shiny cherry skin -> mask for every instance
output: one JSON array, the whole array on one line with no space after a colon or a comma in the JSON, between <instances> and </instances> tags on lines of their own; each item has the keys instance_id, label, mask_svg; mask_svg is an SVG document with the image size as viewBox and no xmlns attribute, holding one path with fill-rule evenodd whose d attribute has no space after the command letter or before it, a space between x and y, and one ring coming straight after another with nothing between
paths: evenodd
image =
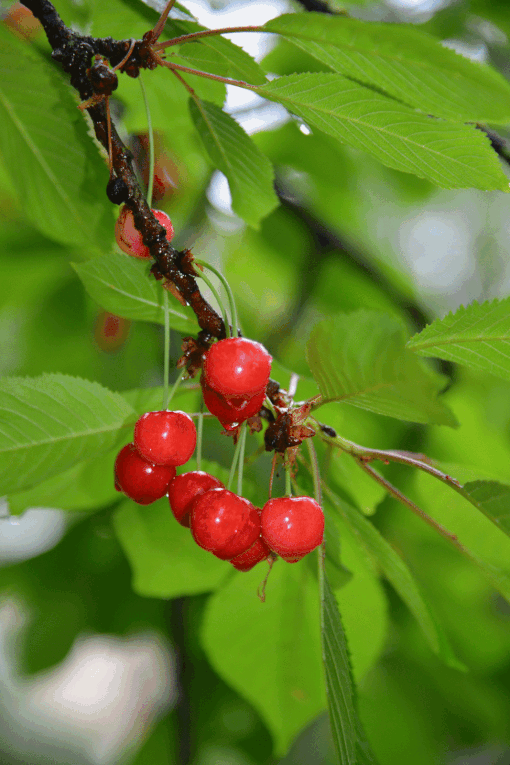
<instances>
[{"instance_id":1,"label":"shiny cherry skin","mask_svg":"<svg viewBox=\"0 0 510 765\"><path fill-rule=\"evenodd\" d=\"M164 410L145 413L137 422L134 429L134 444L143 458L155 464L179 466L187 462L195 450L197 437L195 425L191 417L185 412Z\"/></svg>"},{"instance_id":2,"label":"shiny cherry skin","mask_svg":"<svg viewBox=\"0 0 510 765\"><path fill-rule=\"evenodd\" d=\"M237 570L244 572L251 570L256 565L260 562L268 558L271 552L267 545L260 536L252 545L249 549L233 558L230 562Z\"/></svg>"},{"instance_id":3,"label":"shiny cherry skin","mask_svg":"<svg viewBox=\"0 0 510 765\"><path fill-rule=\"evenodd\" d=\"M151 255L149 249L143 242L142 234L136 229L133 214L129 207L125 206L121 210L115 225L115 236L117 243L122 251L129 255L142 259L151 259ZM174 229L170 218L167 214L160 210L152 209L152 211L158 221L167 231L166 237L168 241L171 241L174 235Z\"/></svg>"},{"instance_id":4,"label":"shiny cherry skin","mask_svg":"<svg viewBox=\"0 0 510 765\"><path fill-rule=\"evenodd\" d=\"M235 337L222 340L214 344L205 355L203 365L204 382L211 390L225 398L251 398L265 389L269 380L272 358L265 348L259 343L246 338Z\"/></svg>"},{"instance_id":5,"label":"shiny cherry skin","mask_svg":"<svg viewBox=\"0 0 510 765\"><path fill-rule=\"evenodd\" d=\"M237 398L226 399L208 387L202 378L201 382L204 404L211 414L216 416L225 429L230 430L234 429L242 422L258 414L263 404L265 397L265 389L260 392L249 399Z\"/></svg>"},{"instance_id":6,"label":"shiny cherry skin","mask_svg":"<svg viewBox=\"0 0 510 765\"><path fill-rule=\"evenodd\" d=\"M262 537L270 548L288 562L297 562L323 542L324 528L324 516L322 508L313 498L304 496L286 497L269 500L262 509L261 518Z\"/></svg>"},{"instance_id":7,"label":"shiny cherry skin","mask_svg":"<svg viewBox=\"0 0 510 765\"><path fill-rule=\"evenodd\" d=\"M168 490L168 498L173 515L180 524L185 527L190 527L189 513L192 504L195 499L209 490L215 488L224 488L223 483L213 476L203 471L192 471L176 476L171 483Z\"/></svg>"},{"instance_id":8,"label":"shiny cherry skin","mask_svg":"<svg viewBox=\"0 0 510 765\"><path fill-rule=\"evenodd\" d=\"M230 560L249 549L260 535L260 516L258 511L248 500L225 489L217 488L206 492L193 501L190 512L190 526L192 535L199 546L211 552L222 560Z\"/></svg>"},{"instance_id":9,"label":"shiny cherry skin","mask_svg":"<svg viewBox=\"0 0 510 765\"><path fill-rule=\"evenodd\" d=\"M147 505L162 497L167 493L168 487L175 476L175 467L154 465L142 458L133 443L128 443L119 453L115 462L114 474L115 488L139 504Z\"/></svg>"}]
</instances>

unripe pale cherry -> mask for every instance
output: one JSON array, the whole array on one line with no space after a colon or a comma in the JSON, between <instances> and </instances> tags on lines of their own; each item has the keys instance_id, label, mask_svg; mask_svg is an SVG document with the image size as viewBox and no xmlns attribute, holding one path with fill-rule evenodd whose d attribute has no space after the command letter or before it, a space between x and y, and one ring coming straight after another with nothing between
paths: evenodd
<instances>
[{"instance_id":1,"label":"unripe pale cherry","mask_svg":"<svg viewBox=\"0 0 510 765\"><path fill-rule=\"evenodd\" d=\"M173 411L164 410L145 413L135 424L134 433L134 444L143 458L155 464L179 466L187 462L195 450L197 437L195 425L191 417L181 410Z\"/></svg>"},{"instance_id":2,"label":"unripe pale cherry","mask_svg":"<svg viewBox=\"0 0 510 765\"><path fill-rule=\"evenodd\" d=\"M142 234L137 230L135 226L133 213L128 206L124 206L121 211L115 225L115 236L117 243L123 252L129 255L142 259L150 259L151 255L149 249L143 242ZM167 231L166 237L168 241L171 241L174 235L174 229L170 218L167 214L160 210L152 209L152 212L158 221Z\"/></svg>"},{"instance_id":3,"label":"unripe pale cherry","mask_svg":"<svg viewBox=\"0 0 510 765\"><path fill-rule=\"evenodd\" d=\"M139 504L147 505L164 496L167 492L169 484L175 477L175 467L155 465L143 459L133 443L128 443L119 453L115 462L114 474L115 488Z\"/></svg>"},{"instance_id":4,"label":"unripe pale cherry","mask_svg":"<svg viewBox=\"0 0 510 765\"><path fill-rule=\"evenodd\" d=\"M288 562L296 562L317 547L323 541L324 529L324 515L321 507L312 497L300 496L298 497L284 497L269 500L262 509L261 518L262 537L270 548Z\"/></svg>"},{"instance_id":5,"label":"unripe pale cherry","mask_svg":"<svg viewBox=\"0 0 510 765\"><path fill-rule=\"evenodd\" d=\"M189 512L192 504L195 499L209 490L215 488L224 488L223 483L213 476L203 471L192 471L176 476L171 483L168 490L168 498L172 512L177 521L183 526L190 527Z\"/></svg>"},{"instance_id":6,"label":"unripe pale cherry","mask_svg":"<svg viewBox=\"0 0 510 765\"><path fill-rule=\"evenodd\" d=\"M209 388L202 377L201 383L204 403L211 414L215 415L226 430L233 430L242 422L257 414L260 410L263 404L265 397L265 389L259 393L248 399L239 397L225 398Z\"/></svg>"},{"instance_id":7,"label":"unripe pale cherry","mask_svg":"<svg viewBox=\"0 0 510 765\"><path fill-rule=\"evenodd\" d=\"M227 398L251 398L265 389L269 380L272 358L265 348L258 342L244 338L234 337L222 340L214 344L205 355L203 366L204 381L208 387L221 396Z\"/></svg>"},{"instance_id":8,"label":"unripe pale cherry","mask_svg":"<svg viewBox=\"0 0 510 765\"><path fill-rule=\"evenodd\" d=\"M251 546L249 549L233 558L230 562L237 570L245 572L250 570L257 564L265 559L267 559L271 552L267 545L260 536Z\"/></svg>"},{"instance_id":9,"label":"unripe pale cherry","mask_svg":"<svg viewBox=\"0 0 510 765\"><path fill-rule=\"evenodd\" d=\"M204 549L209 551L222 560L230 560L249 549L260 535L260 516L258 511L248 500L225 489L218 488L209 490L193 501L190 512L190 524L191 532L197 544Z\"/></svg>"}]
</instances>

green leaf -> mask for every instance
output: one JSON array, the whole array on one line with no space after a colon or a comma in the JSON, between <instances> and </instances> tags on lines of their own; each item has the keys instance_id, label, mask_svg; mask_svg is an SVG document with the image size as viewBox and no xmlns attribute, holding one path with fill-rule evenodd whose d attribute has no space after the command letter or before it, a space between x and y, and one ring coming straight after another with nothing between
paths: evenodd
<instances>
[{"instance_id":1,"label":"green leaf","mask_svg":"<svg viewBox=\"0 0 510 765\"><path fill-rule=\"evenodd\" d=\"M216 50L194 43L187 43L168 49L166 60L189 68L223 76L226 68L224 59ZM193 89L198 96L214 103L221 107L226 99L226 85L219 81L194 75L192 82ZM189 79L187 73L182 73L185 79Z\"/></svg>"},{"instance_id":2,"label":"green leaf","mask_svg":"<svg viewBox=\"0 0 510 765\"><path fill-rule=\"evenodd\" d=\"M321 612L322 650L332 736L339 762L346 765L356 765L359 761L359 750L362 750L364 756L363 763L376 762L364 738L355 705L355 693L346 638L337 603L324 571L321 573Z\"/></svg>"},{"instance_id":3,"label":"green leaf","mask_svg":"<svg viewBox=\"0 0 510 765\"><path fill-rule=\"evenodd\" d=\"M499 489L495 488L474 486L474 496L480 503L480 507L469 503L465 498L444 484L419 471L414 477L418 495L418 503L434 520L456 536L464 556L479 568L481 572L491 586L510 603L510 539L495 522L496 514L502 510L497 498ZM498 510L494 514L487 512L490 505L489 494L492 490ZM458 477L462 478L462 473L457 472Z\"/></svg>"},{"instance_id":4,"label":"green leaf","mask_svg":"<svg viewBox=\"0 0 510 765\"><path fill-rule=\"evenodd\" d=\"M131 501L125 501L113 516L114 529L133 571L133 588L138 594L149 597L166 598L173 598L198 594L214 590L229 574L229 565L202 549L194 542L189 529L182 527L175 519L169 507L167 497L148 506L141 506Z\"/></svg>"},{"instance_id":5,"label":"green leaf","mask_svg":"<svg viewBox=\"0 0 510 765\"><path fill-rule=\"evenodd\" d=\"M318 324L312 331L307 346L307 361L323 395L319 402L340 401L381 414L412 422L441 424L455 427L456 420L446 405L436 399L437 394L444 385L444 378L418 363L416 358L405 348L405 335L403 327L395 317L370 311L361 310L348 314L341 314Z\"/></svg>"},{"instance_id":6,"label":"green leaf","mask_svg":"<svg viewBox=\"0 0 510 765\"><path fill-rule=\"evenodd\" d=\"M279 203L273 185L274 175L271 163L234 119L214 104L198 99L189 99L191 115L214 166L223 172L228 180L232 198L232 206L235 212L251 226L258 228L261 220L277 207Z\"/></svg>"},{"instance_id":7,"label":"green leaf","mask_svg":"<svg viewBox=\"0 0 510 765\"><path fill-rule=\"evenodd\" d=\"M140 388L122 391L122 396L132 408L134 412L132 422L133 425L141 414L150 411L157 411L161 409L164 395L164 388L161 386L149 388ZM182 383L174 394L171 404L174 409L178 409L189 412L198 412L202 398L200 387L198 381L191 381L187 383Z\"/></svg>"},{"instance_id":8,"label":"green leaf","mask_svg":"<svg viewBox=\"0 0 510 765\"><path fill-rule=\"evenodd\" d=\"M92 298L103 308L124 318L164 324L163 287L150 275L147 262L122 254L114 252L107 256L72 265ZM197 322L192 310L179 305L174 297L170 297L169 302L170 327L184 333L193 333L197 331Z\"/></svg>"},{"instance_id":9,"label":"green leaf","mask_svg":"<svg viewBox=\"0 0 510 765\"><path fill-rule=\"evenodd\" d=\"M510 486L505 485L495 481L484 481L478 480L464 484L463 489L466 493L470 501L477 507L503 531L510 536Z\"/></svg>"},{"instance_id":10,"label":"green leaf","mask_svg":"<svg viewBox=\"0 0 510 765\"><path fill-rule=\"evenodd\" d=\"M213 667L224 680L255 707L273 735L276 755L283 755L298 732L325 707L319 632L319 606L316 582L306 562L289 565L278 560L273 567L266 586L266 600L262 604L256 594L267 568L257 567L246 573L237 573L211 597L206 608L202 632L202 644Z\"/></svg>"},{"instance_id":11,"label":"green leaf","mask_svg":"<svg viewBox=\"0 0 510 765\"><path fill-rule=\"evenodd\" d=\"M510 380L510 297L502 300L487 301L481 304L474 302L466 307L461 306L455 313L451 312L442 319L438 319L408 341L407 347L423 356L431 356L459 363Z\"/></svg>"},{"instance_id":12,"label":"green leaf","mask_svg":"<svg viewBox=\"0 0 510 765\"><path fill-rule=\"evenodd\" d=\"M348 453L337 449L332 456L332 463L330 473L331 482L341 487L358 507L367 515L373 514L386 495L386 489L371 478Z\"/></svg>"},{"instance_id":13,"label":"green leaf","mask_svg":"<svg viewBox=\"0 0 510 765\"><path fill-rule=\"evenodd\" d=\"M457 659L440 625L437 621L417 582L406 564L391 545L387 542L374 525L354 508L328 490L327 496L344 523L348 526L356 541L380 569L382 573L391 584L407 606L421 628L431 648L449 667L465 670L465 666Z\"/></svg>"},{"instance_id":14,"label":"green leaf","mask_svg":"<svg viewBox=\"0 0 510 765\"><path fill-rule=\"evenodd\" d=\"M54 476L27 490L7 496L11 515L20 514L29 508L38 507L46 507L69 511L96 511L118 500L121 495L115 489L113 477L113 468L118 448L102 455L96 459L76 464L71 468Z\"/></svg>"},{"instance_id":15,"label":"green leaf","mask_svg":"<svg viewBox=\"0 0 510 765\"><path fill-rule=\"evenodd\" d=\"M97 383L61 374L45 374L40 377L32 378L11 377L0 380L0 493L5 494L29 488L71 467L81 461L107 451L114 445L124 421L131 414L131 408L121 396L108 390Z\"/></svg>"},{"instance_id":16,"label":"green leaf","mask_svg":"<svg viewBox=\"0 0 510 765\"><path fill-rule=\"evenodd\" d=\"M457 121L507 123L510 118L510 85L497 71L486 65L470 60L443 46L439 41L413 25L373 23L354 18L327 16L317 13L283 15L266 23L265 29L279 34L338 73L348 76L361 83L378 87L391 96L419 109L422 113Z\"/></svg>"},{"instance_id":17,"label":"green leaf","mask_svg":"<svg viewBox=\"0 0 510 765\"><path fill-rule=\"evenodd\" d=\"M0 29L0 68L3 72L0 84L0 152L23 206L23 212L37 228L50 238L66 244L102 253L109 249L113 240L114 222L112 212L105 200L103 191L107 180L106 168L89 134L85 119L78 109L70 87L65 84L54 63L42 57L25 43L16 39L7 31Z\"/></svg>"},{"instance_id":18,"label":"green leaf","mask_svg":"<svg viewBox=\"0 0 510 765\"><path fill-rule=\"evenodd\" d=\"M472 187L485 190L497 189L508 191L509 185L486 135L472 126L449 123L420 114L410 108L340 75L323 73L311 74L307 73L281 77L255 90L259 95L282 104L309 124L340 141L370 153L387 166L428 179L440 187L451 189Z\"/></svg>"},{"instance_id":19,"label":"green leaf","mask_svg":"<svg viewBox=\"0 0 510 765\"><path fill-rule=\"evenodd\" d=\"M218 61L223 60L223 71L213 72L233 79L240 80L256 86L266 81L266 77L262 69L249 54L226 38L218 35L208 37L202 38L193 44L212 51L218 66ZM194 22L178 21L172 18L166 24L165 31L171 37L194 33L207 29Z\"/></svg>"}]
</instances>

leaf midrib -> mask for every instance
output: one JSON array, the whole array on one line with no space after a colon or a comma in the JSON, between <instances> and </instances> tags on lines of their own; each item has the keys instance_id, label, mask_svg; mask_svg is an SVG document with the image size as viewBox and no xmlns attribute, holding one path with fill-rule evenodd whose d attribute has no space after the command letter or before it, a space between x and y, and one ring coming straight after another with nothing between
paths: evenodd
<instances>
[{"instance_id":1,"label":"leaf midrib","mask_svg":"<svg viewBox=\"0 0 510 765\"><path fill-rule=\"evenodd\" d=\"M4 455L13 454L20 451L41 446L45 446L90 436L109 433L113 433L120 430L125 427L130 427L133 423L125 423L123 419L120 425L77 431L73 431L73 433L22 444L6 449L0 447L0 456Z\"/></svg>"},{"instance_id":2,"label":"leaf midrib","mask_svg":"<svg viewBox=\"0 0 510 765\"><path fill-rule=\"evenodd\" d=\"M0 90L0 100L13 123L29 149L55 189L79 227L82 233L96 252L98 252L94 242L89 237L90 228L77 214L67 195L62 187L58 182L51 169L19 119L14 108L4 91Z\"/></svg>"},{"instance_id":3,"label":"leaf midrib","mask_svg":"<svg viewBox=\"0 0 510 765\"><path fill-rule=\"evenodd\" d=\"M411 350L428 348L437 346L452 345L463 345L475 342L483 342L506 341L510 344L510 333L503 335L480 335L469 337L464 337L455 335L448 338L425 341L421 343L414 343L408 346Z\"/></svg>"},{"instance_id":4,"label":"leaf midrib","mask_svg":"<svg viewBox=\"0 0 510 765\"><path fill-rule=\"evenodd\" d=\"M394 144L399 141L410 146L415 150L418 149L418 154L423 151L434 157L436 161L445 159L445 154L437 151L431 148L430 144L425 144L419 143L408 137L400 135L396 132L392 132L386 127L380 127L359 118L354 118L332 110L320 109L315 105L304 103L300 103L291 97L279 95L277 96L271 91L265 91L263 86L257 86L252 89L265 98L291 104L289 111L294 112L298 109L304 108L327 117L338 119L348 124L355 124L362 129L370 130L385 136ZM448 156L448 161L458 166L461 170L465 171L466 165L456 158L452 156ZM353 81L341 74L336 73L328 76L341 77L348 82L352 84ZM415 114L411 109L410 111L409 118L416 118L424 115ZM280 82L283 77L274 82ZM289 75L286 77L291 77L294 75ZM328 94L329 99L332 94Z\"/></svg>"},{"instance_id":5,"label":"leaf midrib","mask_svg":"<svg viewBox=\"0 0 510 765\"><path fill-rule=\"evenodd\" d=\"M438 71L437 67L433 67L426 60L400 57L386 53L382 53L379 48L372 52L368 52L349 42L341 43L335 43L327 39L308 36L305 32L293 33L278 32L281 37L287 37L291 43L293 38L302 38L304 41L326 46L342 51L344 47L351 51L364 56L368 56L372 55L390 63L398 63L404 65L410 64L427 71L432 74ZM455 72L457 78L461 77L465 80L469 80L469 76L461 72ZM463 57L459 54L455 54L462 60ZM441 48L439 41L437 45ZM436 42L435 40L430 42Z\"/></svg>"}]
</instances>

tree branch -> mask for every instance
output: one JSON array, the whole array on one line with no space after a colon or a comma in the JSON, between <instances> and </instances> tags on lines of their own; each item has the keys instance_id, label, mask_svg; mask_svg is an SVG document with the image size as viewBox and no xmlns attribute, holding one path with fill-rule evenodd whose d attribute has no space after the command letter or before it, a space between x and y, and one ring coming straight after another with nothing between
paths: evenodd
<instances>
[{"instance_id":1,"label":"tree branch","mask_svg":"<svg viewBox=\"0 0 510 765\"><path fill-rule=\"evenodd\" d=\"M127 205L133 213L135 225L142 235L144 244L148 247L155 262L152 272L157 279L163 278L171 283L179 294L192 308L203 331L202 342L206 344L213 337L225 337L225 327L222 319L202 296L194 277L185 264L189 259L189 251L177 251L166 239L166 230L155 218L145 199L133 169L133 156L120 138L114 124L111 123L111 136L112 168L116 176L125 182L128 192ZM116 41L111 38L97 38L81 35L67 27L49 0L22 0L24 4L42 24L53 52L52 56L69 76L71 84L78 92L82 101L87 101L97 95L87 73L91 65L92 57L96 55L106 58L112 67L121 64L132 45L132 51L119 70L137 78L140 68L152 69L156 66L148 42L151 31L133 45L133 40ZM104 98L88 105L87 110L92 120L97 139L108 153L109 137L106 103Z\"/></svg>"}]
</instances>

